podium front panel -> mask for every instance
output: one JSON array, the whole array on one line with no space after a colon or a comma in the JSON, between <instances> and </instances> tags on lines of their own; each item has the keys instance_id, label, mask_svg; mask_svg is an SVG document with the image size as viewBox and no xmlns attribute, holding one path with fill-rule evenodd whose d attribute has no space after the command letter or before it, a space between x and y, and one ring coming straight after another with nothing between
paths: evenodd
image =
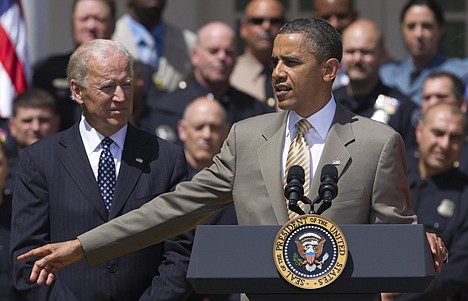
<instances>
[{"instance_id":1,"label":"podium front panel","mask_svg":"<svg viewBox=\"0 0 468 301\"><path fill-rule=\"evenodd\" d=\"M434 271L432 260L423 225L378 224L380 225L339 225L345 236L348 244L348 258L346 266L340 277L328 286L315 290L304 290L287 283L277 272L273 259L273 243L280 226L198 226L187 276L198 293L232 293L239 292L261 294L365 294L384 292L423 292L432 279Z\"/></svg>"}]
</instances>

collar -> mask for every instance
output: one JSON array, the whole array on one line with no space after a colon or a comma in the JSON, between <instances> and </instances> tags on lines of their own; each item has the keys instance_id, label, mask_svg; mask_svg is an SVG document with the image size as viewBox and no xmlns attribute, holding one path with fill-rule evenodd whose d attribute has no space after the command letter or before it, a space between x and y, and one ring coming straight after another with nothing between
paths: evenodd
<instances>
[{"instance_id":1,"label":"collar","mask_svg":"<svg viewBox=\"0 0 468 301\"><path fill-rule=\"evenodd\" d=\"M156 26L151 29L151 35L155 38L156 44L156 46L158 50L158 55L162 55L162 52L164 48L164 43L165 29L164 22L160 21Z\"/></svg>"},{"instance_id":2,"label":"collar","mask_svg":"<svg viewBox=\"0 0 468 301\"><path fill-rule=\"evenodd\" d=\"M86 152L88 156L95 151L100 149L100 145L101 141L106 137L97 131L92 127L89 124L85 119L83 115L79 124L79 129L83 142ZM113 140L118 149L123 150L128 125L125 125L118 131L109 137Z\"/></svg>"},{"instance_id":3,"label":"collar","mask_svg":"<svg viewBox=\"0 0 468 301\"><path fill-rule=\"evenodd\" d=\"M412 72L420 72L421 70L434 68L442 64L446 59L446 57L440 52L435 55L419 70L415 70L415 68L413 64L412 59L409 57L405 59L403 64Z\"/></svg>"},{"instance_id":4,"label":"collar","mask_svg":"<svg viewBox=\"0 0 468 301\"><path fill-rule=\"evenodd\" d=\"M139 23L130 16L131 15L126 14L124 17L126 20L132 33L133 37L134 40L137 41L137 45L139 45L143 43L147 46L154 46L155 42L151 34L143 25Z\"/></svg>"},{"instance_id":5,"label":"collar","mask_svg":"<svg viewBox=\"0 0 468 301\"><path fill-rule=\"evenodd\" d=\"M314 114L306 118L309 123L313 126L321 138L325 141L327 137L330 128L336 111L336 103L332 94L330 99L324 107ZM295 112L290 110L288 117L287 124L287 128L290 135L295 136L297 129L296 130L295 125L300 119L304 119Z\"/></svg>"},{"instance_id":6,"label":"collar","mask_svg":"<svg viewBox=\"0 0 468 301\"><path fill-rule=\"evenodd\" d=\"M256 75L257 76L261 76L264 74L265 66L264 66L249 52L245 52L245 53L241 55L238 59L239 60L243 60L245 61L245 65L248 65L252 73Z\"/></svg>"}]
</instances>

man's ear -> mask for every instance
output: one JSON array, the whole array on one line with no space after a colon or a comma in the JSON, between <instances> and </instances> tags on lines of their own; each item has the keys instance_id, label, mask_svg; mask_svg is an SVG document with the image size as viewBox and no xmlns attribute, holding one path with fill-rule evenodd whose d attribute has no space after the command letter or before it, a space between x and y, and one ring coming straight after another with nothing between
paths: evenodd
<instances>
[{"instance_id":1,"label":"man's ear","mask_svg":"<svg viewBox=\"0 0 468 301\"><path fill-rule=\"evenodd\" d=\"M461 112L466 113L468 108L468 104L464 96L462 96L462 99L460 104L460 108Z\"/></svg>"},{"instance_id":2,"label":"man's ear","mask_svg":"<svg viewBox=\"0 0 468 301\"><path fill-rule=\"evenodd\" d=\"M71 80L70 84L72 96L74 101L81 105L82 103L83 105L82 94L82 88L73 80Z\"/></svg>"},{"instance_id":3,"label":"man's ear","mask_svg":"<svg viewBox=\"0 0 468 301\"><path fill-rule=\"evenodd\" d=\"M241 20L239 27L239 34L242 39L246 39L247 33L247 22L245 20Z\"/></svg>"},{"instance_id":4,"label":"man's ear","mask_svg":"<svg viewBox=\"0 0 468 301\"><path fill-rule=\"evenodd\" d=\"M16 136L16 126L15 124L16 118L17 117L13 116L8 119L8 125L10 133L10 137L11 136L15 138Z\"/></svg>"},{"instance_id":5,"label":"man's ear","mask_svg":"<svg viewBox=\"0 0 468 301\"><path fill-rule=\"evenodd\" d=\"M179 138L182 142L185 142L187 138L186 131L186 124L185 120L182 119L178 121L177 126Z\"/></svg>"},{"instance_id":6,"label":"man's ear","mask_svg":"<svg viewBox=\"0 0 468 301\"><path fill-rule=\"evenodd\" d=\"M417 144L419 145L421 141L422 137L422 133L424 125L424 122L421 118L418 122L415 133L416 139Z\"/></svg>"},{"instance_id":7,"label":"man's ear","mask_svg":"<svg viewBox=\"0 0 468 301\"><path fill-rule=\"evenodd\" d=\"M330 58L325 62L323 70L323 81L328 82L330 82L334 80L339 72L340 68L340 62L336 59L334 58Z\"/></svg>"}]
</instances>

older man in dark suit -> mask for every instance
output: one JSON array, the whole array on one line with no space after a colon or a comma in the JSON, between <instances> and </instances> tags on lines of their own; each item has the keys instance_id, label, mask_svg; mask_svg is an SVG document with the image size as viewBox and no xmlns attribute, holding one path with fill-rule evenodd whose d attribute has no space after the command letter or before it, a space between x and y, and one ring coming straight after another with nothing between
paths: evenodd
<instances>
[{"instance_id":1,"label":"older man in dark suit","mask_svg":"<svg viewBox=\"0 0 468 301\"><path fill-rule=\"evenodd\" d=\"M82 44L72 55L68 67L68 75L73 99L83 107L82 120L69 129L33 145L22 152L18 169L18 177L14 195L11 251L14 257L33 247L45 244L74 238L79 234L109 221L140 206L160 194L174 189L176 184L187 179L186 161L182 149L143 132L128 124L132 111L133 73L131 56L121 44L110 40L96 40ZM30 272L32 262L14 262L14 275L16 288L23 293L26 300L181 300L186 292L185 276L190 252L191 237L186 236L168 240L132 254L91 267L84 262L63 273L51 287L40 287L23 277Z\"/></svg>"},{"instance_id":2,"label":"older man in dark suit","mask_svg":"<svg viewBox=\"0 0 468 301\"><path fill-rule=\"evenodd\" d=\"M21 256L21 260L36 256L43 257L35 263L31 279L51 284L59 269L86 256L88 262L96 263L143 248L163 239L184 231L207 219L218 210L234 201L239 224L273 225L282 224L288 221L288 209L284 200L283 179L288 170L286 166L290 145L299 129L307 142L310 164L302 166L310 170L310 189L309 198L316 195L320 182L316 172L326 164L335 164L339 174L338 195L332 207L323 214L337 223L415 223L416 218L409 206L409 190L406 178L406 165L403 140L400 135L386 125L354 115L335 102L331 92L332 84L339 70L342 52L341 37L327 22L317 19L299 19L285 23L275 39L272 57L274 68L272 77L280 108L286 111L256 117L234 124L226 141L212 166L198 173L191 182L181 183L173 193L165 194L144 205L139 209L116 220L86 233L71 241L42 247ZM429 237L437 268L441 265L443 254L443 242L434 236ZM295 126L300 121L302 125L307 122L313 127Z\"/></svg>"}]
</instances>

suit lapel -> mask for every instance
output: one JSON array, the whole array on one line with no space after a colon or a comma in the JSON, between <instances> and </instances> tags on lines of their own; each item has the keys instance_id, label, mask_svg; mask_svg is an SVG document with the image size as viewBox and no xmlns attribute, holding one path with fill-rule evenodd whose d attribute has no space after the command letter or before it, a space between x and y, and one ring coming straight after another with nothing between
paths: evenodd
<instances>
[{"instance_id":1,"label":"suit lapel","mask_svg":"<svg viewBox=\"0 0 468 301\"><path fill-rule=\"evenodd\" d=\"M93 172L84 148L77 123L68 130L64 131L62 136L59 141L62 151L59 155L59 160L74 181L90 203L94 206L101 217L107 221L108 215Z\"/></svg>"},{"instance_id":2,"label":"suit lapel","mask_svg":"<svg viewBox=\"0 0 468 301\"><path fill-rule=\"evenodd\" d=\"M287 112L276 115L276 120L273 121L269 127L264 130L263 137L266 141L262 146L260 146L257 152L260 168L265 185L276 217L279 223L282 224L288 220L288 216L285 203L283 183L281 178L282 162L282 148L286 124Z\"/></svg>"},{"instance_id":3,"label":"suit lapel","mask_svg":"<svg viewBox=\"0 0 468 301\"><path fill-rule=\"evenodd\" d=\"M127 131L121 162L119 173L113 198L111 210L109 215L109 219L116 217L119 213L122 207L124 206L137 183L144 167L148 165L151 152L157 152L157 150L149 144L150 142L146 135L140 135L134 126L129 125Z\"/></svg>"},{"instance_id":4,"label":"suit lapel","mask_svg":"<svg viewBox=\"0 0 468 301\"><path fill-rule=\"evenodd\" d=\"M309 197L313 200L317 196L320 183L321 170L325 164L332 164L337 168L339 178L341 175L350 162L351 156L346 147L350 143L355 140L351 126L352 118L351 120L352 115L344 109L341 105L337 103L335 116L324 147L317 169L313 179Z\"/></svg>"}]
</instances>

